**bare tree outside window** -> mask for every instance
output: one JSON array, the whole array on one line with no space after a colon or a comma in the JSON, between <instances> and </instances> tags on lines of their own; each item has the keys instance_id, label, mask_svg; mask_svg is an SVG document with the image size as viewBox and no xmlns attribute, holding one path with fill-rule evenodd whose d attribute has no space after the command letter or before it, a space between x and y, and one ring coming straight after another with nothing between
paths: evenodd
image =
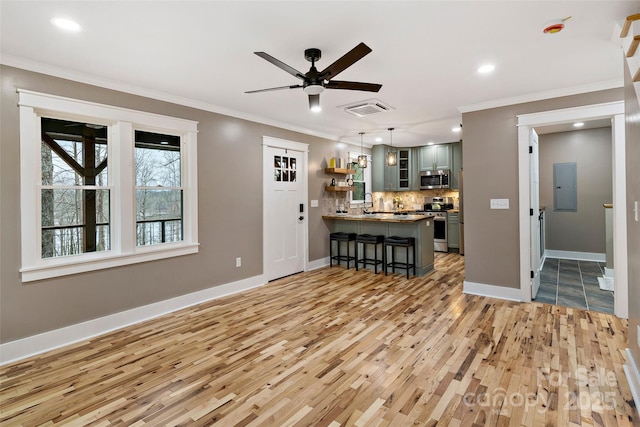
<instances>
[{"instance_id":1,"label":"bare tree outside window","mask_svg":"<svg viewBox=\"0 0 640 427\"><path fill-rule=\"evenodd\" d=\"M41 152L41 224L42 258L48 258L66 256L90 252L110 250L110 194L107 185L107 135L106 126L46 118L41 118L42 133Z\"/></svg>"},{"instance_id":2,"label":"bare tree outside window","mask_svg":"<svg viewBox=\"0 0 640 427\"><path fill-rule=\"evenodd\" d=\"M181 186L181 164L180 137L141 131L135 131L135 158L137 245L141 246L183 241L183 190Z\"/></svg>"}]
</instances>

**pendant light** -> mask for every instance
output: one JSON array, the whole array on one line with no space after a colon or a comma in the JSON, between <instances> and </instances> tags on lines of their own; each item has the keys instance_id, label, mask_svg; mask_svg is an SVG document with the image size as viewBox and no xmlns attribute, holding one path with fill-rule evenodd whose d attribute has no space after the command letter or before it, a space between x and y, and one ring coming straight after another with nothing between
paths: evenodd
<instances>
[{"instance_id":1,"label":"pendant light","mask_svg":"<svg viewBox=\"0 0 640 427\"><path fill-rule=\"evenodd\" d=\"M367 168L367 157L364 153L363 146L363 138L364 132L360 132L361 142L361 154L357 157L358 166L363 169L363 168Z\"/></svg>"},{"instance_id":2,"label":"pendant light","mask_svg":"<svg viewBox=\"0 0 640 427\"><path fill-rule=\"evenodd\" d=\"M390 150L386 153L385 164L388 166L396 166L397 162L397 154L393 149L392 136L392 132L395 128L388 128L388 129L390 133L390 146L391 146Z\"/></svg>"}]
</instances>

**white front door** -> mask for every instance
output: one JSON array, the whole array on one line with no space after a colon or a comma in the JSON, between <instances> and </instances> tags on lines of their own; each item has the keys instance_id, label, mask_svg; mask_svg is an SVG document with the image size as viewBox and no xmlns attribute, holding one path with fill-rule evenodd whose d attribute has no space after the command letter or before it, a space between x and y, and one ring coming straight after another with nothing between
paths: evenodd
<instances>
[{"instance_id":1,"label":"white front door","mask_svg":"<svg viewBox=\"0 0 640 427\"><path fill-rule=\"evenodd\" d=\"M264 192L264 227L265 273L269 281L303 271L305 267L306 251L305 236L307 215L306 196L306 152L269 145L265 145L263 150ZM269 144L276 144L280 142L286 146L286 141L273 140L269 139Z\"/></svg>"},{"instance_id":2,"label":"white front door","mask_svg":"<svg viewBox=\"0 0 640 427\"><path fill-rule=\"evenodd\" d=\"M541 236L540 234L541 230L539 218L539 166L538 143L538 136L535 130L531 127L529 140L530 152L530 207L532 214L530 217L531 239L531 270L533 274L531 286L531 299L536 297L540 284L540 264L541 256L540 252Z\"/></svg>"}]
</instances>

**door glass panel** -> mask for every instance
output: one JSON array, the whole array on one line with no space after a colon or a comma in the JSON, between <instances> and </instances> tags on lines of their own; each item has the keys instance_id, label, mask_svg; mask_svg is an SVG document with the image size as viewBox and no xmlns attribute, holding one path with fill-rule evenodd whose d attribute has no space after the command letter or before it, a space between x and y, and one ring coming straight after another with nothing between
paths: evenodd
<instances>
[{"instance_id":1,"label":"door glass panel","mask_svg":"<svg viewBox=\"0 0 640 427\"><path fill-rule=\"evenodd\" d=\"M296 163L296 159L285 156L274 156L274 180L280 182L296 182L297 178L296 171L297 164Z\"/></svg>"}]
</instances>

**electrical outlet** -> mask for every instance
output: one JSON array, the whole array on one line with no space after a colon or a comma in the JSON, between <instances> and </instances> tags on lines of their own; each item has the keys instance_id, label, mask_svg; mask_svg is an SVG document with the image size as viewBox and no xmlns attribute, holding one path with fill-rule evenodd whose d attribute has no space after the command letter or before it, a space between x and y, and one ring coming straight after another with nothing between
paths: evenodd
<instances>
[{"instance_id":1,"label":"electrical outlet","mask_svg":"<svg viewBox=\"0 0 640 427\"><path fill-rule=\"evenodd\" d=\"M236 260L236 267L241 267L241 257L237 257Z\"/></svg>"},{"instance_id":2,"label":"electrical outlet","mask_svg":"<svg viewBox=\"0 0 640 427\"><path fill-rule=\"evenodd\" d=\"M509 209L509 199L490 199L490 209Z\"/></svg>"},{"instance_id":3,"label":"electrical outlet","mask_svg":"<svg viewBox=\"0 0 640 427\"><path fill-rule=\"evenodd\" d=\"M634 212L634 216L635 222L639 222L639 217L640 213L639 212L638 201L634 201L634 206L633 210Z\"/></svg>"}]
</instances>

